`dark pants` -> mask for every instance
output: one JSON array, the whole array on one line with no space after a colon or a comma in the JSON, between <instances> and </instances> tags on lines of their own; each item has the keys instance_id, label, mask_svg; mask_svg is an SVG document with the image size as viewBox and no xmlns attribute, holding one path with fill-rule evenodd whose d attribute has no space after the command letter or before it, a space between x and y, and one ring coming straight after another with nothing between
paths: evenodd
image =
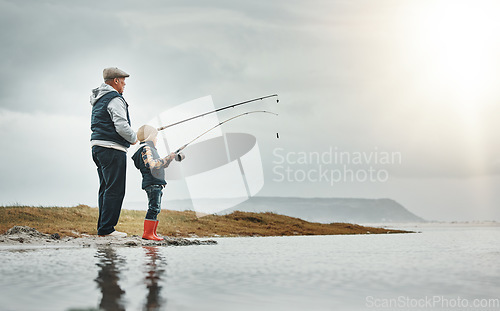
<instances>
[{"instance_id":1,"label":"dark pants","mask_svg":"<svg viewBox=\"0 0 500 311\"><path fill-rule=\"evenodd\" d=\"M115 149L93 146L92 149L92 156L97 168L100 183L98 199L99 213L98 226L98 235L106 235L115 231L114 226L117 225L120 214L125 193L126 171L126 153Z\"/></svg>"},{"instance_id":2,"label":"dark pants","mask_svg":"<svg viewBox=\"0 0 500 311\"><path fill-rule=\"evenodd\" d=\"M148 211L147 211L145 219L150 220L157 220L157 216L160 212L161 208L161 202L163 185L152 185L145 188L148 198Z\"/></svg>"}]
</instances>

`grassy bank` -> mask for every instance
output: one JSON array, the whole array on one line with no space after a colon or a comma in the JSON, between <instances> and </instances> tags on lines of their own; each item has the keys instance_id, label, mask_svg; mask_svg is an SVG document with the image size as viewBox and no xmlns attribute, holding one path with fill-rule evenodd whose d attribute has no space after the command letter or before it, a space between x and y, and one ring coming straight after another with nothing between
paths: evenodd
<instances>
[{"instance_id":1,"label":"grassy bank","mask_svg":"<svg viewBox=\"0 0 500 311\"><path fill-rule=\"evenodd\" d=\"M159 214L158 234L177 237L187 237L195 235L201 237L226 236L277 236L300 235L319 235L401 233L406 233L406 231L367 227L352 224L340 223L324 224L312 223L296 218L270 213L235 212L231 214L222 216L210 215L199 218L191 211L176 211L164 210ZM73 207L46 207L12 206L0 207L0 234L4 233L13 226L19 225L30 226L41 232L49 234L58 233L63 236L77 236L82 233L93 235L97 234L96 227L98 215L98 209L83 205ZM132 235L142 235L145 211L122 210L121 217L116 229Z\"/></svg>"}]
</instances>

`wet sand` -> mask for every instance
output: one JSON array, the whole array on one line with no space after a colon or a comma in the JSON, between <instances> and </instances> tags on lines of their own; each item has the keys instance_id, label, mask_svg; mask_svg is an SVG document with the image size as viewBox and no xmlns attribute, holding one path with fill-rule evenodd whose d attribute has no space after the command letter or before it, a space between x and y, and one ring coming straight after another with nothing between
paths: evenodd
<instances>
[{"instance_id":1,"label":"wet sand","mask_svg":"<svg viewBox=\"0 0 500 311\"><path fill-rule=\"evenodd\" d=\"M24 248L35 247L87 247L110 246L126 246L130 247L143 246L178 246L201 245L212 245L218 243L213 240L204 240L168 237L164 236L164 241L155 241L145 240L140 236L134 235L123 238L109 237L101 237L94 235L81 234L80 237L60 237L58 233L50 235L42 233L33 228L26 226L14 226L4 234L0 235L0 248L5 247L20 247Z\"/></svg>"}]
</instances>

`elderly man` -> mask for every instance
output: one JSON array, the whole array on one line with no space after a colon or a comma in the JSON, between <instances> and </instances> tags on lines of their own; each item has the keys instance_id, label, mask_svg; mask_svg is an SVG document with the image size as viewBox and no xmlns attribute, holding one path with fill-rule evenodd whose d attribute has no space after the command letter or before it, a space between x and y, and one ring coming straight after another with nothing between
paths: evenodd
<instances>
[{"instance_id":1,"label":"elderly man","mask_svg":"<svg viewBox=\"0 0 500 311\"><path fill-rule=\"evenodd\" d=\"M92 132L91 136L92 156L97 168L100 184L98 198L99 213L98 226L98 236L127 237L126 233L116 231L114 227L118 222L125 193L126 169L126 153L129 146L137 142L137 137L131 126L127 103L122 95L126 84L124 79L130 76L119 68L105 68L103 72L104 84L92 90L90 101L92 106L91 127Z\"/></svg>"}]
</instances>

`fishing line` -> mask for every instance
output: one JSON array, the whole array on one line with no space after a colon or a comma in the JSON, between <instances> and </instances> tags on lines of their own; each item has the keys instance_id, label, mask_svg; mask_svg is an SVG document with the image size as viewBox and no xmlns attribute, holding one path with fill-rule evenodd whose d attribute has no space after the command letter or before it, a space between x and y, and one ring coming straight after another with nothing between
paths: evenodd
<instances>
[{"instance_id":1,"label":"fishing line","mask_svg":"<svg viewBox=\"0 0 500 311\"><path fill-rule=\"evenodd\" d=\"M197 140L206 134L218 127L226 123L239 117L245 116L246 115L256 113L264 113L271 114L277 116L279 115L273 112L262 110L258 110L260 111L252 111L243 113L232 117L226 120L221 122L209 129L199 135L178 149L173 153L178 154L189 145Z\"/></svg>"}]
</instances>

